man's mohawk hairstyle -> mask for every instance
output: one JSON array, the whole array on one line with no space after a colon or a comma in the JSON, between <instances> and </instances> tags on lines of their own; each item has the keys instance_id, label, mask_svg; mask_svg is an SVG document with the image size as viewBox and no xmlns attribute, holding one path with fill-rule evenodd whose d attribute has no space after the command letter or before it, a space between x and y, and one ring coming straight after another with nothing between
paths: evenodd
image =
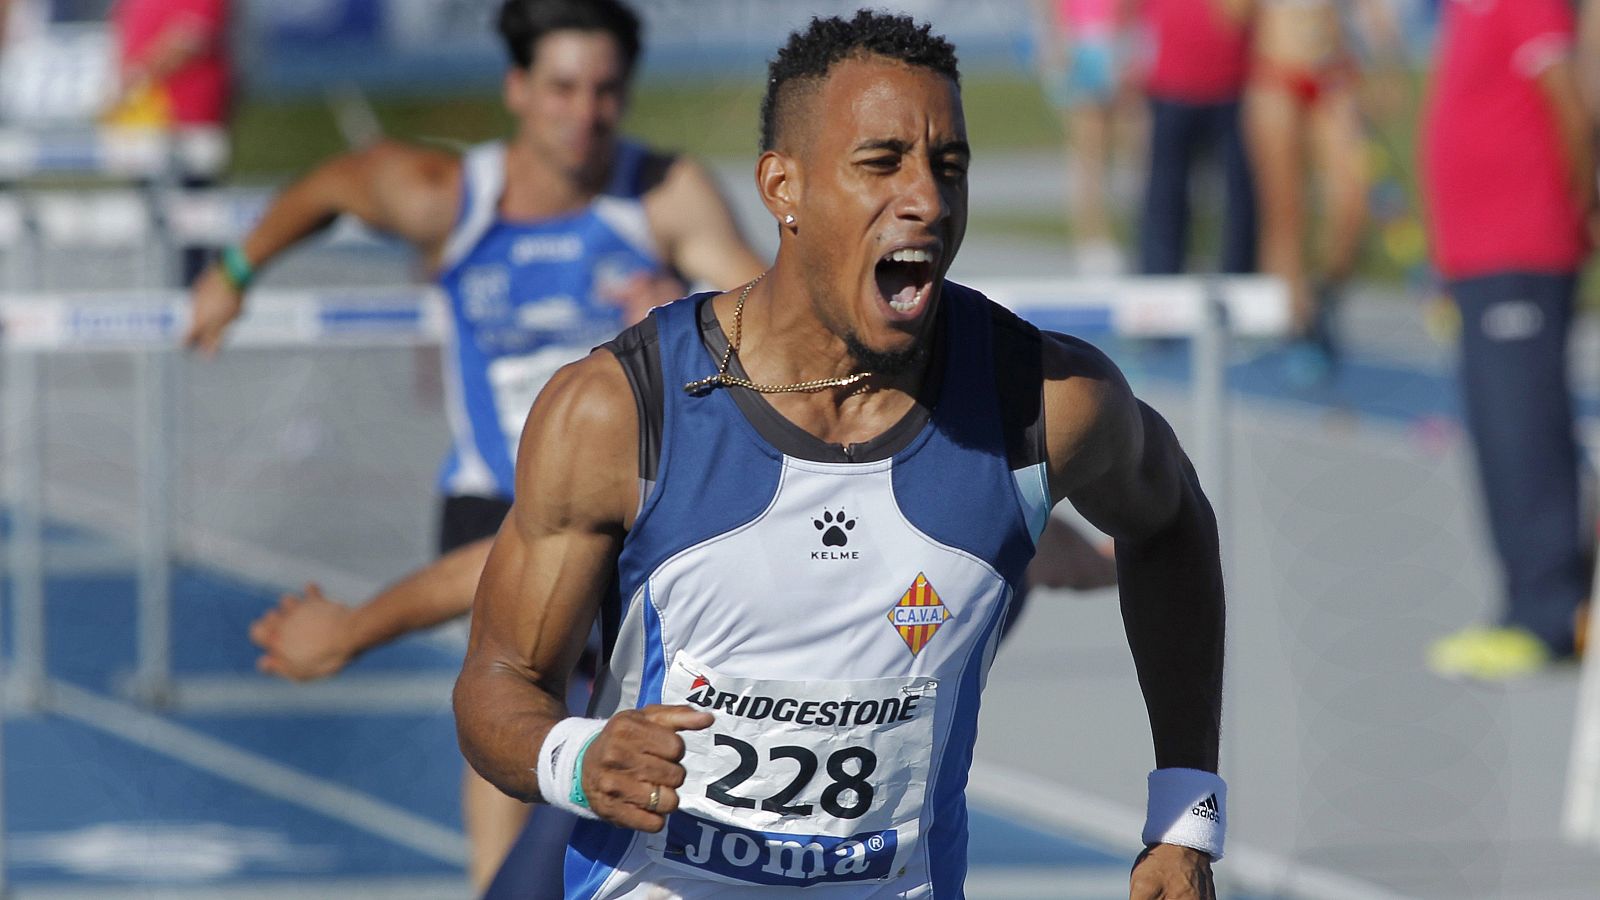
<instances>
[{"instance_id":1,"label":"man's mohawk hairstyle","mask_svg":"<svg viewBox=\"0 0 1600 900\"><path fill-rule=\"evenodd\" d=\"M761 108L761 151L774 149L787 94L792 92L791 83L820 80L837 63L848 58L875 55L930 69L959 84L958 62L954 46L942 36L931 33L931 25L917 23L907 16L862 9L849 21L838 17L813 18L806 29L794 32L769 65L767 85Z\"/></svg>"}]
</instances>

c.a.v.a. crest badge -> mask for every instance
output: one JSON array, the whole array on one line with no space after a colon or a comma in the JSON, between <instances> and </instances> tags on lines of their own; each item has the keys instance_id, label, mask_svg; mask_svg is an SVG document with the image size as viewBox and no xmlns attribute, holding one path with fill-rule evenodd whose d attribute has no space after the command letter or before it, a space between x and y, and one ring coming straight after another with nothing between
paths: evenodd
<instances>
[{"instance_id":1,"label":"c.a.v.a. crest badge","mask_svg":"<svg viewBox=\"0 0 1600 900\"><path fill-rule=\"evenodd\" d=\"M888 617L914 657L930 641L940 628L952 615L924 574L919 572L914 581L888 613Z\"/></svg>"}]
</instances>

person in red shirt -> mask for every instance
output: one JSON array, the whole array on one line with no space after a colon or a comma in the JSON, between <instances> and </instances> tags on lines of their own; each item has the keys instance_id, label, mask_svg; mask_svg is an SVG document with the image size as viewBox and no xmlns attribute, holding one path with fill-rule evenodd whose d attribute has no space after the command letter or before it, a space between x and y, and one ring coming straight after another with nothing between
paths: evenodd
<instances>
[{"instance_id":1,"label":"person in red shirt","mask_svg":"<svg viewBox=\"0 0 1600 900\"><path fill-rule=\"evenodd\" d=\"M1201 153L1216 152L1222 157L1225 187L1222 246L1219 267L1225 273L1253 272L1256 264L1256 203L1250 167L1241 134L1239 101L1245 80L1249 34L1247 23L1227 10L1229 0L1139 0L1139 15L1145 50L1143 85L1150 108L1149 171L1139 232L1139 268L1143 274L1173 274L1185 271L1190 213L1190 177Z\"/></svg>"},{"instance_id":2,"label":"person in red shirt","mask_svg":"<svg viewBox=\"0 0 1600 900\"><path fill-rule=\"evenodd\" d=\"M162 131L174 137L175 167L185 188L211 187L230 158L226 129L231 89L228 31L229 0L117 0L110 15L118 46L118 88L104 118L109 127ZM183 248L182 280L187 286L203 271L211 255L206 248L191 246Z\"/></svg>"},{"instance_id":3,"label":"person in red shirt","mask_svg":"<svg viewBox=\"0 0 1600 900\"><path fill-rule=\"evenodd\" d=\"M1585 224L1597 200L1592 123L1581 95L1573 49L1575 25L1571 0L1448 0L1444 7L1433 87L1424 118L1421 154L1433 257L1462 316L1461 371L1468 429L1474 445L1493 543L1504 571L1506 600L1502 620L1492 627L1466 629L1433 644L1429 664L1440 675L1486 679L1514 678L1581 650L1581 609L1590 588L1579 528L1579 458L1567 372L1567 345L1574 314L1577 274L1590 250Z\"/></svg>"},{"instance_id":4,"label":"person in red shirt","mask_svg":"<svg viewBox=\"0 0 1600 900\"><path fill-rule=\"evenodd\" d=\"M227 39L228 0L119 0L110 13L119 48L119 93L112 105L112 117L156 128L188 128L222 127L227 119L231 78Z\"/></svg>"}]
</instances>

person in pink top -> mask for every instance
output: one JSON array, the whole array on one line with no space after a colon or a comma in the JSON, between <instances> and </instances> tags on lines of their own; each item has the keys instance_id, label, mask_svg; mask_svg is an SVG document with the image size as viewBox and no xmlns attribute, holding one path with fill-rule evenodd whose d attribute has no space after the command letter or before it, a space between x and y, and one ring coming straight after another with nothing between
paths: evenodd
<instances>
[{"instance_id":1,"label":"person in pink top","mask_svg":"<svg viewBox=\"0 0 1600 900\"><path fill-rule=\"evenodd\" d=\"M231 76L227 40L228 0L119 0L110 12L119 47L119 95L112 108L149 119L148 124L158 127L221 127L228 115Z\"/></svg>"},{"instance_id":2,"label":"person in pink top","mask_svg":"<svg viewBox=\"0 0 1600 900\"><path fill-rule=\"evenodd\" d=\"M1119 131L1126 133L1136 120L1130 76L1128 35L1133 0L1033 0L1040 33L1040 63L1046 92L1059 111L1068 140L1069 184L1073 185L1068 205L1078 274L1102 275L1117 274L1123 269L1122 253L1117 246L1109 199L1113 159L1119 141Z\"/></svg>"},{"instance_id":3,"label":"person in pink top","mask_svg":"<svg viewBox=\"0 0 1600 900\"><path fill-rule=\"evenodd\" d=\"M1246 76L1249 30L1246 19L1234 17L1226 7L1227 0L1139 0L1138 16L1144 45L1142 83L1151 115L1147 181L1139 232L1139 269L1146 274L1175 274L1187 269L1191 175L1202 154L1214 152L1222 158L1225 191L1220 270L1227 273L1253 272L1256 264L1256 204L1251 171L1240 129L1240 98Z\"/></svg>"},{"instance_id":4,"label":"person in pink top","mask_svg":"<svg viewBox=\"0 0 1600 900\"><path fill-rule=\"evenodd\" d=\"M231 79L228 32L229 0L117 0L109 14L118 45L118 88L104 118L109 126L162 131L177 139L179 169L184 187L195 188L211 186L225 167L229 156L226 126L230 110ZM205 268L210 252L197 246L184 248L182 280L187 285Z\"/></svg>"},{"instance_id":5,"label":"person in pink top","mask_svg":"<svg viewBox=\"0 0 1600 900\"><path fill-rule=\"evenodd\" d=\"M1591 250L1585 225L1596 205L1593 123L1583 99L1574 54L1575 23L1571 0L1449 0L1445 2L1432 91L1424 116L1421 155L1434 261L1462 315L1461 372L1466 412L1494 545L1504 574L1505 608L1493 627L1467 629L1435 642L1428 655L1431 668L1445 676L1502 679L1525 674L1581 650L1582 606L1590 590L1579 526L1579 458L1567 372L1567 345L1574 314L1577 273Z\"/></svg>"}]
</instances>

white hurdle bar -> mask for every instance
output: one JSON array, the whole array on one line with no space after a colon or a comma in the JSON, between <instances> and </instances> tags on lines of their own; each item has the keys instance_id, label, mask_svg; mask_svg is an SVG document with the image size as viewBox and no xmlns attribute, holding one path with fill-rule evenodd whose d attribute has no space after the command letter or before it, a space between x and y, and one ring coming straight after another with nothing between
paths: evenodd
<instances>
[{"instance_id":1,"label":"white hurdle bar","mask_svg":"<svg viewBox=\"0 0 1600 900\"><path fill-rule=\"evenodd\" d=\"M187 296L174 290L140 292L14 295L0 298L0 347L7 363L7 400L2 421L11 467L5 498L14 518L8 558L17 604L16 674L25 703L41 704L50 686L44 648L42 453L38 427L38 359L45 353L134 352L158 360L172 356L188 322ZM1206 278L1166 277L1071 281L987 279L973 286L1047 329L1141 338L1192 337L1196 342L1193 364L1198 442L1195 462L1225 524L1229 422L1224 379L1229 335L1281 335L1289 325L1287 294L1276 280L1255 276ZM232 347L383 346L432 346L441 339L446 309L437 291L429 286L376 290L259 291L229 336ZM130 692L147 703L184 706L184 692L171 676L167 565L172 543L171 508L166 496L171 453L162 436L142 436L138 445L141 507L139 541L139 657ZM152 404L143 409L140 431L163 430L173 411L165 382L141 394ZM240 703L248 692L208 679L207 695ZM245 680L258 691L266 687L257 676Z\"/></svg>"},{"instance_id":2,"label":"white hurdle bar","mask_svg":"<svg viewBox=\"0 0 1600 900\"><path fill-rule=\"evenodd\" d=\"M195 127L170 133L152 129L130 128L91 128L79 127L47 130L0 128L0 181L13 182L33 180L42 176L87 175L104 178L172 182L184 176L214 177L224 168L228 154L228 137L220 127Z\"/></svg>"},{"instance_id":3,"label":"white hurdle bar","mask_svg":"<svg viewBox=\"0 0 1600 900\"><path fill-rule=\"evenodd\" d=\"M136 469L139 478L137 545L138 659L128 692L150 704L168 704L174 685L170 667L170 561L173 543L170 497L172 394L169 362L188 321L187 296L175 290L84 294L21 294L0 298L0 350L5 362L5 403L0 428L7 442L6 505L14 518L6 556L15 598L16 641L10 689L22 705L37 709L47 701L50 681L44 656L45 630L43 546L43 443L39 404L41 356L48 353L135 353L138 358ZM443 308L430 289L257 292L252 307L230 336L234 347L375 346L432 346L441 338Z\"/></svg>"},{"instance_id":4,"label":"white hurdle bar","mask_svg":"<svg viewBox=\"0 0 1600 900\"><path fill-rule=\"evenodd\" d=\"M1562 835L1568 843L1600 848L1600 661L1592 643L1595 633L1593 629L1595 603L1600 591L1600 561L1597 561L1591 580L1590 606L1591 644L1581 662L1574 726L1571 741L1561 824ZM1592 461L1600 458L1600 436L1590 434L1584 444Z\"/></svg>"}]
</instances>

